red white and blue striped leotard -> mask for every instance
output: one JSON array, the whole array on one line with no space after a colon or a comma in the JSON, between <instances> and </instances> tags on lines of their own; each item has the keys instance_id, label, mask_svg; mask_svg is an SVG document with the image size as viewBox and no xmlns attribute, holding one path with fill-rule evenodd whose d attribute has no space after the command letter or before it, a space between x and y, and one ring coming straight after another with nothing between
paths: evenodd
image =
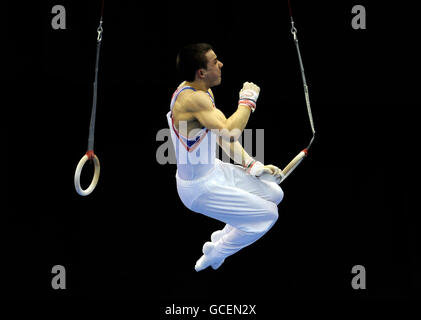
<instances>
[{"instance_id":1,"label":"red white and blue striped leotard","mask_svg":"<svg viewBox=\"0 0 421 320\"><path fill-rule=\"evenodd\" d=\"M179 131L175 126L172 111L179 94L185 90L197 90L192 87L186 86L180 86L174 93L171 100L170 110L167 114L167 119L170 129L177 161L177 173L178 177L184 180L194 180L204 176L214 167L216 154L216 134L206 128L201 129L192 137L186 137L179 132L187 132L187 121L180 121L178 125ZM208 91L208 94L214 106L215 106L213 98Z\"/></svg>"}]
</instances>

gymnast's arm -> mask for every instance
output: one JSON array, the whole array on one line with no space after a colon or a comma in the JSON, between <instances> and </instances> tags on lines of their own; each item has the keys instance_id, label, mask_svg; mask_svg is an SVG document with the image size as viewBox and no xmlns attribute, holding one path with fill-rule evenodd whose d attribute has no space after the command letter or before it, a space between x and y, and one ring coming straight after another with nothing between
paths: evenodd
<instances>
[{"instance_id":1,"label":"gymnast's arm","mask_svg":"<svg viewBox=\"0 0 421 320\"><path fill-rule=\"evenodd\" d=\"M225 153L235 162L239 164L248 169L249 164L255 162L259 164L254 166L254 171L250 170L251 174L259 176L263 174L263 173L267 173L273 175L276 179L280 179L276 183L280 183L282 172L279 168L273 165L265 165L253 159L244 149L238 141L230 142L223 139L220 136L217 141L220 146Z\"/></svg>"},{"instance_id":2,"label":"gymnast's arm","mask_svg":"<svg viewBox=\"0 0 421 320\"><path fill-rule=\"evenodd\" d=\"M244 149L238 140L233 142L225 141L227 140L222 139L222 137L219 137L217 141L218 144L222 149L234 162L243 165L241 166L246 166L246 164L250 161L251 157L250 156Z\"/></svg>"},{"instance_id":3,"label":"gymnast's arm","mask_svg":"<svg viewBox=\"0 0 421 320\"><path fill-rule=\"evenodd\" d=\"M206 92L200 91L196 91L191 94L188 101L189 111L201 124L208 129L213 130L219 136L228 141L237 141L245 127L250 117L251 109L246 105L239 104L237 110L228 118L218 109L214 106Z\"/></svg>"}]
</instances>

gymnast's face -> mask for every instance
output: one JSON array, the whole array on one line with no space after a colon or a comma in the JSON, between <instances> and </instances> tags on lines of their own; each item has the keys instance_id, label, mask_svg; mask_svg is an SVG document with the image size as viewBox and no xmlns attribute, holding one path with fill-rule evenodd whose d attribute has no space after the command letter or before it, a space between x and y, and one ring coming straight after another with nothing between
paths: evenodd
<instances>
[{"instance_id":1,"label":"gymnast's face","mask_svg":"<svg viewBox=\"0 0 421 320\"><path fill-rule=\"evenodd\" d=\"M203 71L203 75L204 79L208 83L209 87L218 86L221 82L221 69L223 65L223 63L218 60L216 55L213 50L209 50L206 54L207 61L207 69L200 69Z\"/></svg>"}]
</instances>

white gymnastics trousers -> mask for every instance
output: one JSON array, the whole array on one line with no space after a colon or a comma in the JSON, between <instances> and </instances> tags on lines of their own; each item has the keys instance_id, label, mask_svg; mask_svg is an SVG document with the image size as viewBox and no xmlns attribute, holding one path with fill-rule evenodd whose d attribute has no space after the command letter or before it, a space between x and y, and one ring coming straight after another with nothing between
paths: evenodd
<instances>
[{"instance_id":1,"label":"white gymnastics trousers","mask_svg":"<svg viewBox=\"0 0 421 320\"><path fill-rule=\"evenodd\" d=\"M223 162L216 158L214 168L203 177L193 180L183 180L177 175L177 188L179 196L186 207L193 211L221 221L226 224L216 242L214 250L223 259L233 254L262 237L274 224L278 217L278 204L282 201L284 193L279 185L275 182L256 177L249 174L240 166Z\"/></svg>"}]
</instances>

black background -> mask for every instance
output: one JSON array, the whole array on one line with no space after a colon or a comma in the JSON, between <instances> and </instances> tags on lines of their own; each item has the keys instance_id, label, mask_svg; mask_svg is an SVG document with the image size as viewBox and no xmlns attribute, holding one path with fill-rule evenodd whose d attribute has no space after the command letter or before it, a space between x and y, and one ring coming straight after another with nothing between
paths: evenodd
<instances>
[{"instance_id":1,"label":"black background","mask_svg":"<svg viewBox=\"0 0 421 320\"><path fill-rule=\"evenodd\" d=\"M5 108L7 150L4 154L7 181L4 230L5 266L3 293L10 297L45 298L134 298L158 302L150 307L159 314L164 306L173 303L270 303L286 299L395 299L419 297L421 288L419 237L410 185L415 172L417 87L418 29L414 8L385 2L375 4L364 1L291 2L309 87L317 136L310 155L282 185L286 197L279 206L280 219L262 239L229 258L217 272L211 269L196 273L193 268L203 244L221 223L191 212L183 206L176 193L174 165L159 165L156 159L156 150L163 142L155 140L157 132L167 126L165 117L171 96L180 81L175 74L175 56L183 45L194 42L209 42L224 65L222 85L213 89L218 107L229 117L235 110L239 91L244 81L252 81L262 87L257 109L247 127L265 129L265 161L282 167L306 145L311 136L296 53L290 29L287 1L275 2L214 1L154 2L105 1L104 28L100 62L95 151L102 163L99 185L89 197L81 197L74 191L73 178L75 167L86 150L92 99L96 38L101 1L35 1L24 5L17 3L8 6L8 49L12 74L8 79L12 98ZM354 30L351 25L353 5L364 5L367 12L367 30ZM353 265L364 265L367 273L367 290L354 290L351 286ZM53 265L66 267L67 289L54 291L51 287ZM51 8L58 3L66 8L66 30L53 30ZM84 170L83 181L89 181L89 166Z\"/></svg>"}]
</instances>

